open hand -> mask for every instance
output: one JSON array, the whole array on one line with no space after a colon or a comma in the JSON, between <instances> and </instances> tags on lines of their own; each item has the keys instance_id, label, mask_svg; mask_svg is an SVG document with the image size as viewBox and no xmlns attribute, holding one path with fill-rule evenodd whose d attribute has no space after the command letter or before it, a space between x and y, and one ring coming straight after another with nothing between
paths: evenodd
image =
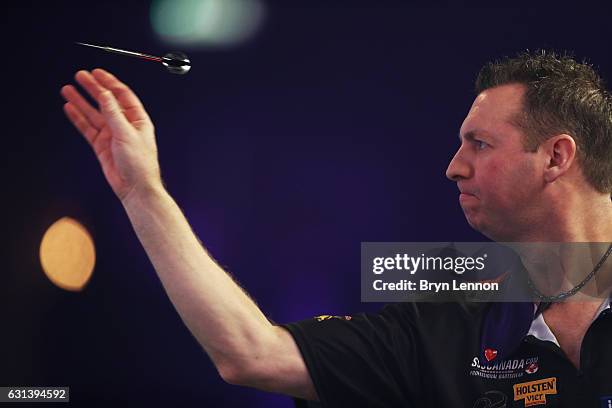
<instances>
[{"instance_id":1,"label":"open hand","mask_svg":"<svg viewBox=\"0 0 612 408\"><path fill-rule=\"evenodd\" d=\"M162 186L153 124L141 102L131 89L108 72L102 69L94 69L91 73L83 70L77 72L75 76L76 80L98 104L98 109L94 108L79 92L73 85L67 85L61 88L61 95L65 98L64 111L68 118L91 145L101 165L105 177L118 198L123 201L137 190Z\"/></svg>"}]
</instances>

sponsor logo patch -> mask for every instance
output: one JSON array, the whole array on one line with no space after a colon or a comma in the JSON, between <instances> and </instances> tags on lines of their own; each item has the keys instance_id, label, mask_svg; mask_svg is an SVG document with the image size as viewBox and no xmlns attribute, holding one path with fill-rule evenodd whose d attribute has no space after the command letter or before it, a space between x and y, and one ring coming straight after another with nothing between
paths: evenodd
<instances>
[{"instance_id":1,"label":"sponsor logo patch","mask_svg":"<svg viewBox=\"0 0 612 408\"><path fill-rule=\"evenodd\" d=\"M556 376L547 378L513 385L514 397L514 401L524 400L525 407L528 407L538 405L543 405L547 404L546 395L550 395L557 394Z\"/></svg>"},{"instance_id":2,"label":"sponsor logo patch","mask_svg":"<svg viewBox=\"0 0 612 408\"><path fill-rule=\"evenodd\" d=\"M511 359L501 360L494 362L487 362L481 361L478 357L474 357L471 366L469 374L473 376L490 379L514 379L521 378L526 375L531 375L538 371L539 367L538 357L533 357L517 359Z\"/></svg>"},{"instance_id":3,"label":"sponsor logo patch","mask_svg":"<svg viewBox=\"0 0 612 408\"><path fill-rule=\"evenodd\" d=\"M321 316L316 316L315 319L320 322L323 321L328 320L333 318L338 319L347 320L351 320L352 318L352 316L343 316L325 315L319 315Z\"/></svg>"},{"instance_id":4,"label":"sponsor logo patch","mask_svg":"<svg viewBox=\"0 0 612 408\"><path fill-rule=\"evenodd\" d=\"M492 390L488 391L475 401L473 408L507 408L507 396L500 391Z\"/></svg>"}]
</instances>

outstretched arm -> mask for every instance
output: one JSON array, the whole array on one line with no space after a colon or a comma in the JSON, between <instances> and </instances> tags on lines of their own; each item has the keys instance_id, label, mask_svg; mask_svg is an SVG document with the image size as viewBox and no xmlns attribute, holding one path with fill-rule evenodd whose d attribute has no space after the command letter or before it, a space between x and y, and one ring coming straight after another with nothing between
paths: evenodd
<instances>
[{"instance_id":1,"label":"outstretched arm","mask_svg":"<svg viewBox=\"0 0 612 408\"><path fill-rule=\"evenodd\" d=\"M91 145L99 161L106 179L124 207L132 224L168 295L184 322L211 358L223 378L228 382L315 400L316 393L302 357L291 335L284 329L273 325L250 298L210 256L196 237L178 206L164 188L160 175L153 124L137 96L113 75L101 69L91 71L79 71L75 76L76 81L97 101L99 110L90 105L73 85L63 86L61 93L67 101L63 109L70 120Z\"/></svg>"}]
</instances>

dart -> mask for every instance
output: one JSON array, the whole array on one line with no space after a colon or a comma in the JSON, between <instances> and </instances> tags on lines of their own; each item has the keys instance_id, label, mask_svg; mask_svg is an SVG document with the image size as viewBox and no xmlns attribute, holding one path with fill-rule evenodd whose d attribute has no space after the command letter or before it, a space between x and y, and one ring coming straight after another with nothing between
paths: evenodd
<instances>
[{"instance_id":1,"label":"dart","mask_svg":"<svg viewBox=\"0 0 612 408\"><path fill-rule=\"evenodd\" d=\"M191 69L191 63L185 54L177 51L166 53L163 57L159 57L138 52L129 51L111 47L105 46L94 45L80 42L76 42L76 44L84 46L91 47L118 54L134 57L157 62L161 62L168 71L175 74L186 74Z\"/></svg>"}]
</instances>

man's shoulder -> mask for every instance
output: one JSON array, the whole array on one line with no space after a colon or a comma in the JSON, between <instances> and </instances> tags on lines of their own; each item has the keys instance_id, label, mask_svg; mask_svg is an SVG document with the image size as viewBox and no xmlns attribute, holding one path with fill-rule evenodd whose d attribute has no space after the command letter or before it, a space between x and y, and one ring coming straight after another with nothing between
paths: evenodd
<instances>
[{"instance_id":1,"label":"man's shoulder","mask_svg":"<svg viewBox=\"0 0 612 408\"><path fill-rule=\"evenodd\" d=\"M470 329L478 330L483 319L490 304L482 302L402 302L400 303L391 303L384 306L380 313L384 317L402 324L408 324L420 330L424 330L429 331L434 330L447 331L459 328L463 330Z\"/></svg>"},{"instance_id":2,"label":"man's shoulder","mask_svg":"<svg viewBox=\"0 0 612 408\"><path fill-rule=\"evenodd\" d=\"M486 302L467 302L457 301L455 302L404 302L390 303L385 305L382 310L383 313L406 315L417 317L415 318L445 315L457 317L463 316L470 317L484 313L490 303Z\"/></svg>"}]
</instances>

